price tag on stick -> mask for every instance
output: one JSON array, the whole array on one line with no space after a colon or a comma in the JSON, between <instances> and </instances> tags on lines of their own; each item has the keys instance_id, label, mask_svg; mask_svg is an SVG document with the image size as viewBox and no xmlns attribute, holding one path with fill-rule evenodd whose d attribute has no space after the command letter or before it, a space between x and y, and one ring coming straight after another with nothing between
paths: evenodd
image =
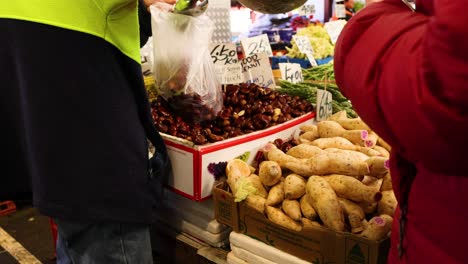
<instances>
[{"instance_id":1,"label":"price tag on stick","mask_svg":"<svg viewBox=\"0 0 468 264\"><path fill-rule=\"evenodd\" d=\"M222 65L233 64L238 62L237 52L235 44L231 43L226 43L222 44L211 44L210 49L211 50L210 54L215 65Z\"/></svg>"},{"instance_id":2,"label":"price tag on stick","mask_svg":"<svg viewBox=\"0 0 468 264\"><path fill-rule=\"evenodd\" d=\"M301 16L309 16L314 15L316 11L315 9L315 5L313 4L305 4L298 9L298 14Z\"/></svg>"},{"instance_id":3,"label":"price tag on stick","mask_svg":"<svg viewBox=\"0 0 468 264\"><path fill-rule=\"evenodd\" d=\"M341 18L345 18L346 16L346 12L345 5L343 4L335 4L335 11L336 17Z\"/></svg>"},{"instance_id":4,"label":"price tag on stick","mask_svg":"<svg viewBox=\"0 0 468 264\"><path fill-rule=\"evenodd\" d=\"M263 34L261 35L244 39L241 40L241 44L244 52L244 55L247 57L256 54L264 52L270 57L274 55L273 54L269 40L267 34Z\"/></svg>"},{"instance_id":5,"label":"price tag on stick","mask_svg":"<svg viewBox=\"0 0 468 264\"><path fill-rule=\"evenodd\" d=\"M296 63L279 63L279 68L281 73L282 79L288 81L292 83L296 83L303 82L302 68L301 68L300 64Z\"/></svg>"},{"instance_id":6,"label":"price tag on stick","mask_svg":"<svg viewBox=\"0 0 468 264\"><path fill-rule=\"evenodd\" d=\"M332 94L329 92L324 90L318 89L317 88L317 92L316 113L316 119L317 121L321 121L326 119L332 115L332 109L333 111L332 104Z\"/></svg>"},{"instance_id":7,"label":"price tag on stick","mask_svg":"<svg viewBox=\"0 0 468 264\"><path fill-rule=\"evenodd\" d=\"M336 44L336 42L340 34L346 23L346 21L342 20L338 20L336 21L326 22L324 27L330 37L333 44Z\"/></svg>"},{"instance_id":8,"label":"price tag on stick","mask_svg":"<svg viewBox=\"0 0 468 264\"><path fill-rule=\"evenodd\" d=\"M244 80L249 83L254 83L262 87L275 88L275 83L274 78L270 63L269 58L266 53L259 53L245 58L240 62L244 76Z\"/></svg>"},{"instance_id":9,"label":"price tag on stick","mask_svg":"<svg viewBox=\"0 0 468 264\"><path fill-rule=\"evenodd\" d=\"M241 65L238 63L234 64L221 66L224 68L221 83L224 84L237 84L242 83L244 82L244 78Z\"/></svg>"},{"instance_id":10,"label":"price tag on stick","mask_svg":"<svg viewBox=\"0 0 468 264\"><path fill-rule=\"evenodd\" d=\"M314 51L310 41L308 37L304 36L302 36L294 35L293 38L300 52L306 54L306 55L310 62L313 67L317 66L317 63L313 55L314 53Z\"/></svg>"}]
</instances>

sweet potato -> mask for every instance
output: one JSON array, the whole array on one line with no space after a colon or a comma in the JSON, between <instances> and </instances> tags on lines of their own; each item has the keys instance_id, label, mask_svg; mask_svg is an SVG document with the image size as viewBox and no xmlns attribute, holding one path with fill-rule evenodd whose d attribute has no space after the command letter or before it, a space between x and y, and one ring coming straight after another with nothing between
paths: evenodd
<instances>
[{"instance_id":1,"label":"sweet potato","mask_svg":"<svg viewBox=\"0 0 468 264\"><path fill-rule=\"evenodd\" d=\"M380 190L382 185L383 179L379 179L371 176L364 176L364 178L360 181L367 186L374 188L376 189L374 190Z\"/></svg>"},{"instance_id":2,"label":"sweet potato","mask_svg":"<svg viewBox=\"0 0 468 264\"><path fill-rule=\"evenodd\" d=\"M261 181L258 175L254 174L250 174L252 175L247 176L247 180L251 182L253 186L257 191L256 195L261 196L259 197L266 198L268 195L268 193Z\"/></svg>"},{"instance_id":3,"label":"sweet potato","mask_svg":"<svg viewBox=\"0 0 468 264\"><path fill-rule=\"evenodd\" d=\"M267 160L276 162L283 168L285 163L292 162L296 162L300 159L298 159L292 156L286 154L282 151L272 144L268 143L264 149L264 152Z\"/></svg>"},{"instance_id":4,"label":"sweet potato","mask_svg":"<svg viewBox=\"0 0 468 264\"><path fill-rule=\"evenodd\" d=\"M388 158L384 157L374 156L366 160L367 165L368 163L370 173L368 174L371 176L378 178L382 178L384 177L386 172L388 172Z\"/></svg>"},{"instance_id":5,"label":"sweet potato","mask_svg":"<svg viewBox=\"0 0 468 264\"><path fill-rule=\"evenodd\" d=\"M381 215L382 216L377 216L372 218L368 223L365 230L361 233L361 236L368 238L368 239L378 241L383 239L387 237L391 229L393 219L389 216Z\"/></svg>"},{"instance_id":6,"label":"sweet potato","mask_svg":"<svg viewBox=\"0 0 468 264\"><path fill-rule=\"evenodd\" d=\"M340 111L330 116L327 120L332 121L336 121L349 118L347 116L347 112L343 110L344 111Z\"/></svg>"},{"instance_id":7,"label":"sweet potato","mask_svg":"<svg viewBox=\"0 0 468 264\"><path fill-rule=\"evenodd\" d=\"M319 176L311 176L308 180L306 188L309 201L320 217L320 218L325 225L333 230L338 231L344 231L344 214L335 192L330 185L326 180Z\"/></svg>"},{"instance_id":8,"label":"sweet potato","mask_svg":"<svg viewBox=\"0 0 468 264\"><path fill-rule=\"evenodd\" d=\"M320 138L313 141L310 143L314 146L321 148L321 149L334 148L349 150L356 150L356 146L353 143L346 139L341 137L331 137L327 138Z\"/></svg>"},{"instance_id":9,"label":"sweet potato","mask_svg":"<svg viewBox=\"0 0 468 264\"><path fill-rule=\"evenodd\" d=\"M246 163L243 161L239 159L234 159L232 160L231 160L227 163L226 168L227 182L233 194L237 193L236 192L236 184L237 182L240 178L249 176L251 173L250 166Z\"/></svg>"},{"instance_id":10,"label":"sweet potato","mask_svg":"<svg viewBox=\"0 0 468 264\"><path fill-rule=\"evenodd\" d=\"M316 125L306 124L308 125L303 125L300 127L298 128L303 132L315 132L319 133L317 131L317 127Z\"/></svg>"},{"instance_id":11,"label":"sweet potato","mask_svg":"<svg viewBox=\"0 0 468 264\"><path fill-rule=\"evenodd\" d=\"M338 175L333 175L325 176L324 178L330 185L335 192L339 196L356 202L360 202L365 201L370 203L373 202L378 202L382 197L382 195L378 189L364 185L363 183L356 179L352 177L342 175Z\"/></svg>"},{"instance_id":12,"label":"sweet potato","mask_svg":"<svg viewBox=\"0 0 468 264\"><path fill-rule=\"evenodd\" d=\"M393 190L392 183L391 175L390 172L388 172L384 175L382 184L381 189L381 191L386 191Z\"/></svg>"},{"instance_id":13,"label":"sweet potato","mask_svg":"<svg viewBox=\"0 0 468 264\"><path fill-rule=\"evenodd\" d=\"M282 210L292 219L296 221L300 221L302 217L300 206L300 203L296 200L292 200L285 199L282 203Z\"/></svg>"},{"instance_id":14,"label":"sweet potato","mask_svg":"<svg viewBox=\"0 0 468 264\"><path fill-rule=\"evenodd\" d=\"M322 121L317 124L319 137L321 138L340 137L347 139L353 143L361 146L365 146L365 139L366 141L370 133L366 130L347 130L343 128L340 124L335 121Z\"/></svg>"},{"instance_id":15,"label":"sweet potato","mask_svg":"<svg viewBox=\"0 0 468 264\"><path fill-rule=\"evenodd\" d=\"M319 136L317 130L313 131L307 131L300 135L299 138L301 140L307 140L312 141L318 138L319 138Z\"/></svg>"},{"instance_id":16,"label":"sweet potato","mask_svg":"<svg viewBox=\"0 0 468 264\"><path fill-rule=\"evenodd\" d=\"M361 152L357 151L340 149L336 148L328 148L324 150L330 153L346 153L346 154L351 156L356 159L361 161L365 161L369 159L369 156Z\"/></svg>"},{"instance_id":17,"label":"sweet potato","mask_svg":"<svg viewBox=\"0 0 468 264\"><path fill-rule=\"evenodd\" d=\"M369 174L367 163L356 159L353 157L345 153L334 153L324 152L321 154L317 155L313 158L307 159L298 159L294 162L286 162L283 167L288 169L299 175L306 177L313 175L342 174L357 176Z\"/></svg>"},{"instance_id":18,"label":"sweet potato","mask_svg":"<svg viewBox=\"0 0 468 264\"><path fill-rule=\"evenodd\" d=\"M339 202L343 209L345 215L348 219L349 223L350 224L352 233L358 233L362 231L363 231L362 221L365 217L364 211L362 209L359 205L353 202L343 198L338 198Z\"/></svg>"},{"instance_id":19,"label":"sweet potato","mask_svg":"<svg viewBox=\"0 0 468 264\"><path fill-rule=\"evenodd\" d=\"M266 186L272 186L279 182L281 178L282 174L282 171L280 166L277 162L273 161L262 161L259 167L259 176L262 183Z\"/></svg>"},{"instance_id":20,"label":"sweet potato","mask_svg":"<svg viewBox=\"0 0 468 264\"><path fill-rule=\"evenodd\" d=\"M285 178L284 183L284 189L285 199L297 199L301 197L305 194L306 190L306 180L302 177L296 174L290 174Z\"/></svg>"},{"instance_id":21,"label":"sweet potato","mask_svg":"<svg viewBox=\"0 0 468 264\"><path fill-rule=\"evenodd\" d=\"M320 148L311 145L305 144L300 144L298 145L293 147L286 152L286 154L294 157L303 159L306 158L312 158L319 154L323 152Z\"/></svg>"},{"instance_id":22,"label":"sweet potato","mask_svg":"<svg viewBox=\"0 0 468 264\"><path fill-rule=\"evenodd\" d=\"M284 183L285 182L281 181L280 182L271 188L268 194L266 202L266 205L272 206L280 204L284 199Z\"/></svg>"},{"instance_id":23,"label":"sweet potato","mask_svg":"<svg viewBox=\"0 0 468 264\"><path fill-rule=\"evenodd\" d=\"M306 218L302 218L301 220L303 228L304 229L313 229L317 227L321 227L321 224L319 222L310 220L311 219Z\"/></svg>"},{"instance_id":24,"label":"sweet potato","mask_svg":"<svg viewBox=\"0 0 468 264\"><path fill-rule=\"evenodd\" d=\"M245 200L246 204L257 211L262 214L264 214L265 209L265 205L266 199L257 195L249 195Z\"/></svg>"},{"instance_id":25,"label":"sweet potato","mask_svg":"<svg viewBox=\"0 0 468 264\"><path fill-rule=\"evenodd\" d=\"M382 197L381 202L380 200L377 207L378 209L377 210L379 214L384 214L389 215L393 217L396 208L398 203L394 193L392 189L388 191L383 191L382 193Z\"/></svg>"},{"instance_id":26,"label":"sweet potato","mask_svg":"<svg viewBox=\"0 0 468 264\"><path fill-rule=\"evenodd\" d=\"M380 146L376 146L378 145L375 146L372 148L380 153L380 156L387 158L391 157L390 156L389 150L388 152L385 148L384 148Z\"/></svg>"},{"instance_id":27,"label":"sweet potato","mask_svg":"<svg viewBox=\"0 0 468 264\"><path fill-rule=\"evenodd\" d=\"M379 138L377 134L373 132L371 132L364 140L364 147L372 148L377 145L376 144Z\"/></svg>"},{"instance_id":28,"label":"sweet potato","mask_svg":"<svg viewBox=\"0 0 468 264\"><path fill-rule=\"evenodd\" d=\"M303 216L308 219L313 220L317 219L317 213L310 203L309 197L306 193L300 200L300 208Z\"/></svg>"},{"instance_id":29,"label":"sweet potato","mask_svg":"<svg viewBox=\"0 0 468 264\"><path fill-rule=\"evenodd\" d=\"M340 118L342 119L333 120L335 121L341 125L341 126L347 130L364 130L371 131L367 124L366 124L359 118Z\"/></svg>"},{"instance_id":30,"label":"sweet potato","mask_svg":"<svg viewBox=\"0 0 468 264\"><path fill-rule=\"evenodd\" d=\"M303 142L305 144L310 144L314 146L318 147L322 149L335 148L345 150L349 150L362 152L364 154L370 157L373 156L378 156L382 155L378 151L371 148L364 147L355 145L350 141L342 137L332 137L330 138L320 138L313 141L309 143Z\"/></svg>"},{"instance_id":31,"label":"sweet potato","mask_svg":"<svg viewBox=\"0 0 468 264\"><path fill-rule=\"evenodd\" d=\"M385 141L381 138L379 137L377 141L377 145L382 147L386 149L386 150L390 152L391 150L391 146Z\"/></svg>"},{"instance_id":32,"label":"sweet potato","mask_svg":"<svg viewBox=\"0 0 468 264\"><path fill-rule=\"evenodd\" d=\"M284 227L298 232L302 230L302 225L297 222L296 222L288 216L281 210L277 208L270 206L266 206L265 209L266 214L269 220L276 224L277 224Z\"/></svg>"},{"instance_id":33,"label":"sweet potato","mask_svg":"<svg viewBox=\"0 0 468 264\"><path fill-rule=\"evenodd\" d=\"M358 202L359 205L363 210L366 215L371 215L375 213L377 209L378 202Z\"/></svg>"}]
</instances>

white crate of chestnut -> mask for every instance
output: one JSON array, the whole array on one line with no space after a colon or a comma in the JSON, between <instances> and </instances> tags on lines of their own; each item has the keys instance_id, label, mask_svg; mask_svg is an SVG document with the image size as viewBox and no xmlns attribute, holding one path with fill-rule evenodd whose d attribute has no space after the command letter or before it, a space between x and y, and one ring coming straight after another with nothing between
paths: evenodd
<instances>
[{"instance_id":1,"label":"white crate of chestnut","mask_svg":"<svg viewBox=\"0 0 468 264\"><path fill-rule=\"evenodd\" d=\"M224 94L224 107L214 120L195 125L185 122L183 118L174 114L167 102L159 98L152 102L152 113L155 124L162 136L168 148L174 171L173 178L169 180L169 188L176 192L192 200L201 201L209 198L215 181L213 170L214 165L241 156L248 157L246 161L252 163L260 146L278 139L287 139L296 136L301 125L314 122L313 106L305 100L280 93L271 89L260 87L254 84L242 84L240 85L227 85Z\"/></svg>"}]
</instances>

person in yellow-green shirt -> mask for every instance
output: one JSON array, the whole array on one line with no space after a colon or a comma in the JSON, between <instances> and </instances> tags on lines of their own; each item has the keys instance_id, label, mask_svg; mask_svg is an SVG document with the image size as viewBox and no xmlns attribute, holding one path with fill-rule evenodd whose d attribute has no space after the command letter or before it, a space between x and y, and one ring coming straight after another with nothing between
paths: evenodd
<instances>
[{"instance_id":1,"label":"person in yellow-green shirt","mask_svg":"<svg viewBox=\"0 0 468 264\"><path fill-rule=\"evenodd\" d=\"M16 0L12 1L0 1L0 72L2 77L0 103L1 128L0 147L2 151L0 162L1 169L0 200L32 198L33 204L41 213L54 219L58 226L57 263L113 263L153 263L149 229L161 184L171 172L170 162L163 142L153 125L148 101L142 78L139 49L140 39L145 40L149 30L147 7L156 1L173 4L176 0L81 0L77 1L55 0ZM147 138L156 146L157 152L153 159L148 160ZM143 27L139 30L139 18Z\"/></svg>"}]
</instances>

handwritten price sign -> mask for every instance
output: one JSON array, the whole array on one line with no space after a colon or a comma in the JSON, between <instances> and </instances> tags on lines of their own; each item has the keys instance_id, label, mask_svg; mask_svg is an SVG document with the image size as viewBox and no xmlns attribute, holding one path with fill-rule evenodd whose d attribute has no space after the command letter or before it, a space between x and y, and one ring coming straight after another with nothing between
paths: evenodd
<instances>
[{"instance_id":1,"label":"handwritten price sign","mask_svg":"<svg viewBox=\"0 0 468 264\"><path fill-rule=\"evenodd\" d=\"M298 47L299 51L305 54L311 53L313 54L314 52L309 38L305 36L302 36L294 35L293 38Z\"/></svg>"},{"instance_id":2,"label":"handwritten price sign","mask_svg":"<svg viewBox=\"0 0 468 264\"><path fill-rule=\"evenodd\" d=\"M274 88L275 86L274 78L270 63L269 58L266 53L259 53L245 58L240 62L243 74L244 74L244 80L249 83L254 83L262 87Z\"/></svg>"},{"instance_id":3,"label":"handwritten price sign","mask_svg":"<svg viewBox=\"0 0 468 264\"><path fill-rule=\"evenodd\" d=\"M269 40L267 34L264 34L250 38L242 39L241 42L245 56L252 56L252 55L264 52L269 56L273 56L273 54Z\"/></svg>"},{"instance_id":4,"label":"handwritten price sign","mask_svg":"<svg viewBox=\"0 0 468 264\"><path fill-rule=\"evenodd\" d=\"M294 35L293 38L298 47L301 53L307 54L306 55L310 62L313 67L317 66L317 63L313 55L314 53L314 51L309 38L305 36L302 36Z\"/></svg>"},{"instance_id":5,"label":"handwritten price sign","mask_svg":"<svg viewBox=\"0 0 468 264\"><path fill-rule=\"evenodd\" d=\"M303 82L302 68L301 68L300 64L296 63L279 63L279 68L281 73L282 79L288 81L292 83L296 83Z\"/></svg>"},{"instance_id":6,"label":"handwritten price sign","mask_svg":"<svg viewBox=\"0 0 468 264\"><path fill-rule=\"evenodd\" d=\"M244 82L244 78L241 65L238 63L234 64L221 66L223 67L223 72L221 80L222 85L223 84L238 84Z\"/></svg>"},{"instance_id":7,"label":"handwritten price sign","mask_svg":"<svg viewBox=\"0 0 468 264\"><path fill-rule=\"evenodd\" d=\"M332 109L333 111L332 104L332 94L329 92L324 90L318 89L317 88L317 92L316 113L316 119L317 121L321 121L326 119L332 115Z\"/></svg>"},{"instance_id":8,"label":"handwritten price sign","mask_svg":"<svg viewBox=\"0 0 468 264\"><path fill-rule=\"evenodd\" d=\"M215 65L224 65L233 64L238 62L237 53L235 44L231 43L227 43L225 44L211 44L211 52L210 54Z\"/></svg>"},{"instance_id":9,"label":"handwritten price sign","mask_svg":"<svg viewBox=\"0 0 468 264\"><path fill-rule=\"evenodd\" d=\"M299 8L298 12L300 16L307 16L314 15L316 11L315 9L315 5L311 4L305 4Z\"/></svg>"},{"instance_id":10,"label":"handwritten price sign","mask_svg":"<svg viewBox=\"0 0 468 264\"><path fill-rule=\"evenodd\" d=\"M342 20L338 20L336 21L326 22L324 27L330 37L333 44L336 44L336 42L340 34L346 23L346 21Z\"/></svg>"}]
</instances>

